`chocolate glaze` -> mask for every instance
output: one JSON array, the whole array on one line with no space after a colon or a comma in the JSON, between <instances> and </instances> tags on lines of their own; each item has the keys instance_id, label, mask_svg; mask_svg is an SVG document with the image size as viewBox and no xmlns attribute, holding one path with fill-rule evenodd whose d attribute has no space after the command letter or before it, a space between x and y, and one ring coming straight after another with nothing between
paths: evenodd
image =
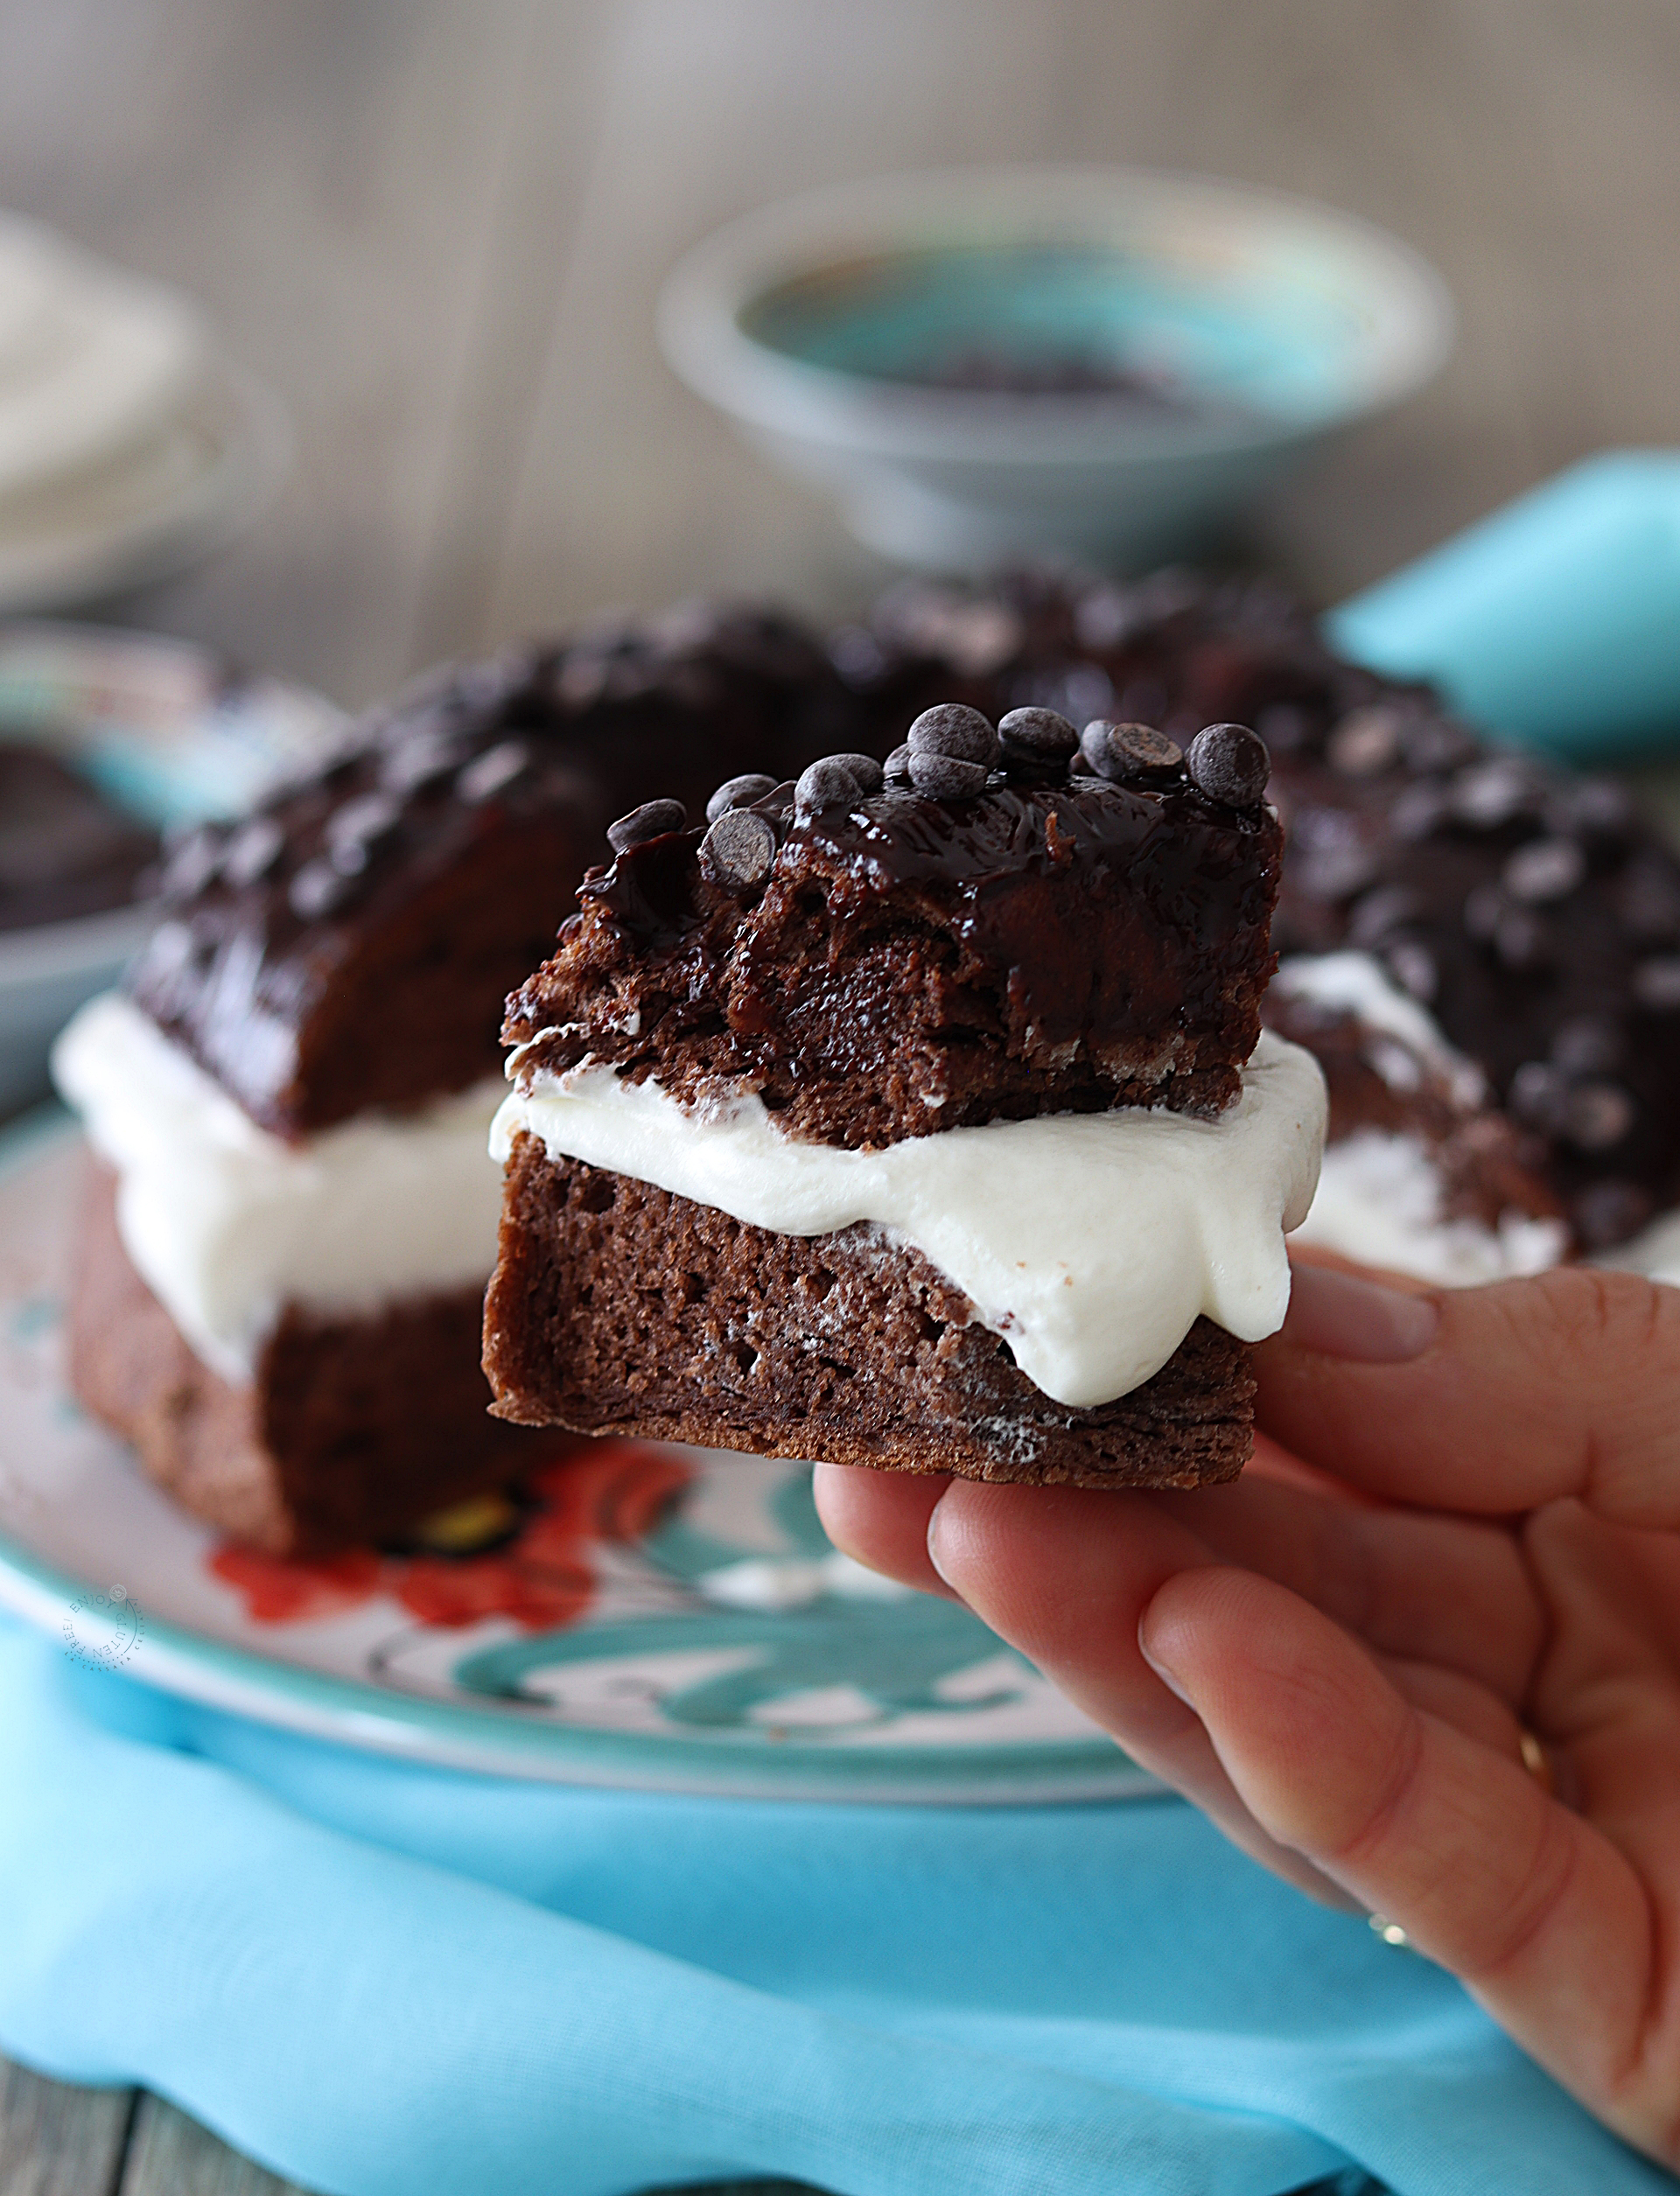
<instances>
[{"instance_id":1,"label":"chocolate glaze","mask_svg":"<svg viewBox=\"0 0 1680 2196\"><path fill-rule=\"evenodd\" d=\"M276 789L251 824L198 833L174 851L165 874L164 917L130 978L136 999L262 1123L290 1136L322 1128L370 1106L407 1108L498 1072L500 999L543 957L609 820L657 787L672 787L697 808L720 773L802 762L852 706L816 641L788 620L753 610L688 607L651 624L618 624L572 640L430 675L360 722L339 754L304 781ZM401 1044L376 1042L375 1033L396 1027Z\"/></svg>"},{"instance_id":2,"label":"chocolate glaze","mask_svg":"<svg viewBox=\"0 0 1680 2196\"><path fill-rule=\"evenodd\" d=\"M670 833L633 847L587 878L554 958L511 999L505 1036L528 1046L522 1068L565 1070L590 1054L687 1097L736 1084L755 1089L794 1132L859 1146L998 1117L1140 1102L1212 1113L1229 1101L1257 1033L1258 998L1273 965L1268 939L1282 835L1264 805L1238 811L1206 799L1180 773L1158 787L1113 785L1082 774L1049 784L1037 764L993 776L981 796L942 801L892 783L869 798L801 816L786 785L752 807L776 829L780 853L762 893L741 899L710 882L698 857L703 832Z\"/></svg>"}]
</instances>

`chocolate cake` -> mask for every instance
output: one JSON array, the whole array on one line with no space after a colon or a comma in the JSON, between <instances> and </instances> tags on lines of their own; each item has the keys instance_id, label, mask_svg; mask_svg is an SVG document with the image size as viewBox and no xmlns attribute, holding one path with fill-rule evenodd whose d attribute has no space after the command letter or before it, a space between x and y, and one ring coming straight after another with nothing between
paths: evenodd
<instances>
[{"instance_id":1,"label":"chocolate cake","mask_svg":"<svg viewBox=\"0 0 1680 2196\"><path fill-rule=\"evenodd\" d=\"M652 626L618 622L571 641L433 675L362 721L312 775L283 787L238 825L197 829L173 846L162 877L163 917L120 996L94 1003L60 1041L58 1074L109 1170L92 1196L72 1311L74 1382L84 1404L135 1444L150 1473L208 1522L281 1553L385 1535L514 1475L543 1451L543 1439L492 1420L479 1354L483 1286L493 1262L498 1188L485 1138L500 1090L498 1029L504 994L542 956L606 822L654 781L702 797L718 771L795 769L851 703L817 644L789 622L758 611L684 609ZM400 1048L368 1041L394 1018L406 1032Z\"/></svg>"},{"instance_id":2,"label":"chocolate cake","mask_svg":"<svg viewBox=\"0 0 1680 2196\"><path fill-rule=\"evenodd\" d=\"M890 591L868 621L836 635L835 660L861 699L878 709L905 712L948 691L992 714L1023 705L1156 723L1179 739L1210 718L1254 724L1272 755L1271 795L1284 820L1286 847L1274 941L1286 959L1354 950L1428 1015L1446 1046L1482 1070L1488 1108L1503 1122L1580 1250L1609 1251L1680 1199L1680 862L1615 780L1582 776L1489 745L1452 719L1426 688L1389 681L1334 656L1303 606L1273 582L1168 570L1131 583L1038 572L979 587L914 579ZM1333 1114L1332 1137L1354 1124L1345 1105Z\"/></svg>"},{"instance_id":3,"label":"chocolate cake","mask_svg":"<svg viewBox=\"0 0 1680 2196\"><path fill-rule=\"evenodd\" d=\"M501 1418L995 1479L1185 1486L1234 1477L1250 1451L1252 1387L1244 1343L1202 1313L1204 1279L1174 1295L1175 1260L1218 1264L1186 1203L1138 1258L1123 1239L1155 1220L1103 1170L1124 1155L1133 1192L1222 1164L1235 1136L1271 1137L1251 1226L1282 1275L1282 1208L1306 1206L1322 1104L1316 1071L1288 1046L1256 1056L1282 843L1260 739L1232 723L1207 726L1184 746L1143 724L1095 721L1084 732L1043 708L1007 713L998 729L970 707L927 709L885 767L853 752L816 761L793 784L725 783L693 828L676 801L647 802L611 828L615 860L587 875L554 955L508 1002L514 1090L501 1117L509 1168L499 1261L486 1306L486 1361ZM1247 1192L1227 1174L1214 1203L1228 1222ZM1102 1328L1100 1351L1062 1333L1083 1318ZM1104 1244L1096 1296L1082 1229ZM956 1269L989 1276L984 1309ZM752 1217L766 1202L793 1217L784 1225Z\"/></svg>"}]
</instances>

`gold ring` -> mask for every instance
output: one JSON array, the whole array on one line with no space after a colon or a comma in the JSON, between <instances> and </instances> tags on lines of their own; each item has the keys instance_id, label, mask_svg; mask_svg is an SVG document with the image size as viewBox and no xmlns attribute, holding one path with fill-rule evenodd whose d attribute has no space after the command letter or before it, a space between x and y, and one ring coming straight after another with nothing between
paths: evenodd
<instances>
[{"instance_id":1,"label":"gold ring","mask_svg":"<svg viewBox=\"0 0 1680 2196\"><path fill-rule=\"evenodd\" d=\"M1525 1726L1519 1726L1518 1738L1520 1755L1522 1765L1549 1798L1557 1796L1557 1779L1553 1764L1543 1743L1533 1731Z\"/></svg>"}]
</instances>

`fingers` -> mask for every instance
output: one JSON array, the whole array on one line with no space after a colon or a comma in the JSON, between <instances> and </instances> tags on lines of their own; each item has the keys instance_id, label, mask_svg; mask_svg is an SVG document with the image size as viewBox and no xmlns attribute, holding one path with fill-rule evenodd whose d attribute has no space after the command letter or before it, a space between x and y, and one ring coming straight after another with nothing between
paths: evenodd
<instances>
[{"instance_id":1,"label":"fingers","mask_svg":"<svg viewBox=\"0 0 1680 2196\"><path fill-rule=\"evenodd\" d=\"M1578 1495L1604 1517L1651 1527L1680 1525L1680 1448L1672 1432L1680 1411L1680 1291L1636 1276L1576 1267L1473 1290L1421 1292L1299 1260L1285 1327L1256 1351L1260 1423L1291 1451L1369 1492L1396 1500L1499 1515L1520 1513L1563 1496Z\"/></svg>"},{"instance_id":2,"label":"fingers","mask_svg":"<svg viewBox=\"0 0 1680 2196\"><path fill-rule=\"evenodd\" d=\"M900 1473L818 1462L813 1472L813 1495L823 1528L837 1548L867 1567L920 1591L957 1598L934 1570L928 1553L928 1524L934 1507L951 1482L948 1475Z\"/></svg>"},{"instance_id":3,"label":"fingers","mask_svg":"<svg viewBox=\"0 0 1680 2196\"><path fill-rule=\"evenodd\" d=\"M1138 1641L1138 1613L1174 1572L1208 1560L1194 1535L1143 1497L1069 1488L995 1486L954 1480L929 1518L928 1549L940 1576L984 1622L1022 1652L1138 1761L1200 1806L1237 1844L1299 1886L1342 1904L1343 1897L1298 1855L1284 1850L1259 1829L1231 1787L1200 1724L1144 1661Z\"/></svg>"},{"instance_id":4,"label":"fingers","mask_svg":"<svg viewBox=\"0 0 1680 2196\"><path fill-rule=\"evenodd\" d=\"M1250 1473L1232 1486L1152 1498L1191 1528L1211 1556L1260 1571L1300 1595L1386 1654L1438 1663L1479 1681L1515 1705L1524 1696L1547 1634L1545 1615L1513 1535L1501 1525L1332 1499L1265 1475Z\"/></svg>"},{"instance_id":5,"label":"fingers","mask_svg":"<svg viewBox=\"0 0 1680 2196\"><path fill-rule=\"evenodd\" d=\"M1150 1661L1201 1719L1236 1793L1267 1836L1301 1856L1366 1906L1399 1921L1418 1948L1460 1975L1496 2019L1567 2085L1636 2141L1655 2148L1659 2132L1651 2105L1626 2078L1642 2037L1652 1962L1648 1910L1634 1870L1609 1842L1546 1796L1536 1780L1508 1758L1408 1702L1363 1649L1320 1614L1276 1584L1239 1570L1204 1567L1168 1579L1141 1617L1140 1641Z\"/></svg>"},{"instance_id":6,"label":"fingers","mask_svg":"<svg viewBox=\"0 0 1680 2196\"><path fill-rule=\"evenodd\" d=\"M1102 1547L1113 1534L1133 1537L1138 1528L1127 1500L1152 1507L1182 1532L1186 1561L1242 1563L1290 1587L1354 1631L1380 1654L1451 1668L1515 1705L1524 1697L1546 1635L1544 1615L1512 1535L1502 1527L1348 1502L1267 1475L1192 1493L1121 1497L1102 1491L1059 1490L1060 1500L1075 1506ZM928 1531L934 1509L956 1484L947 1475L924 1477L824 1465L817 1467L814 1484L818 1507L831 1539L858 1561L920 1590L950 1594L928 1555ZM1016 1514L1031 1523L1037 1490L1017 1490L1026 1500Z\"/></svg>"}]
</instances>

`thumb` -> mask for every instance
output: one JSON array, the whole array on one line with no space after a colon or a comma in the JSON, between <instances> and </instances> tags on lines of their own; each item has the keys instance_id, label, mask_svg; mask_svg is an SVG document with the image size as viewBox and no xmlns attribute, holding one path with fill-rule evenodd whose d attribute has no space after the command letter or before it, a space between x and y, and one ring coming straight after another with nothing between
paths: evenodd
<instances>
[{"instance_id":1,"label":"thumb","mask_svg":"<svg viewBox=\"0 0 1680 2196\"><path fill-rule=\"evenodd\" d=\"M1668 1528L1680 1523L1680 1290L1639 1277L1578 1266L1471 1290L1432 1291L1304 1260L1295 1263L1292 1303L1283 1331L1257 1350L1258 1423L1292 1453L1381 1498L1484 1514L1515 1514L1571 1495L1614 1522Z\"/></svg>"}]
</instances>

